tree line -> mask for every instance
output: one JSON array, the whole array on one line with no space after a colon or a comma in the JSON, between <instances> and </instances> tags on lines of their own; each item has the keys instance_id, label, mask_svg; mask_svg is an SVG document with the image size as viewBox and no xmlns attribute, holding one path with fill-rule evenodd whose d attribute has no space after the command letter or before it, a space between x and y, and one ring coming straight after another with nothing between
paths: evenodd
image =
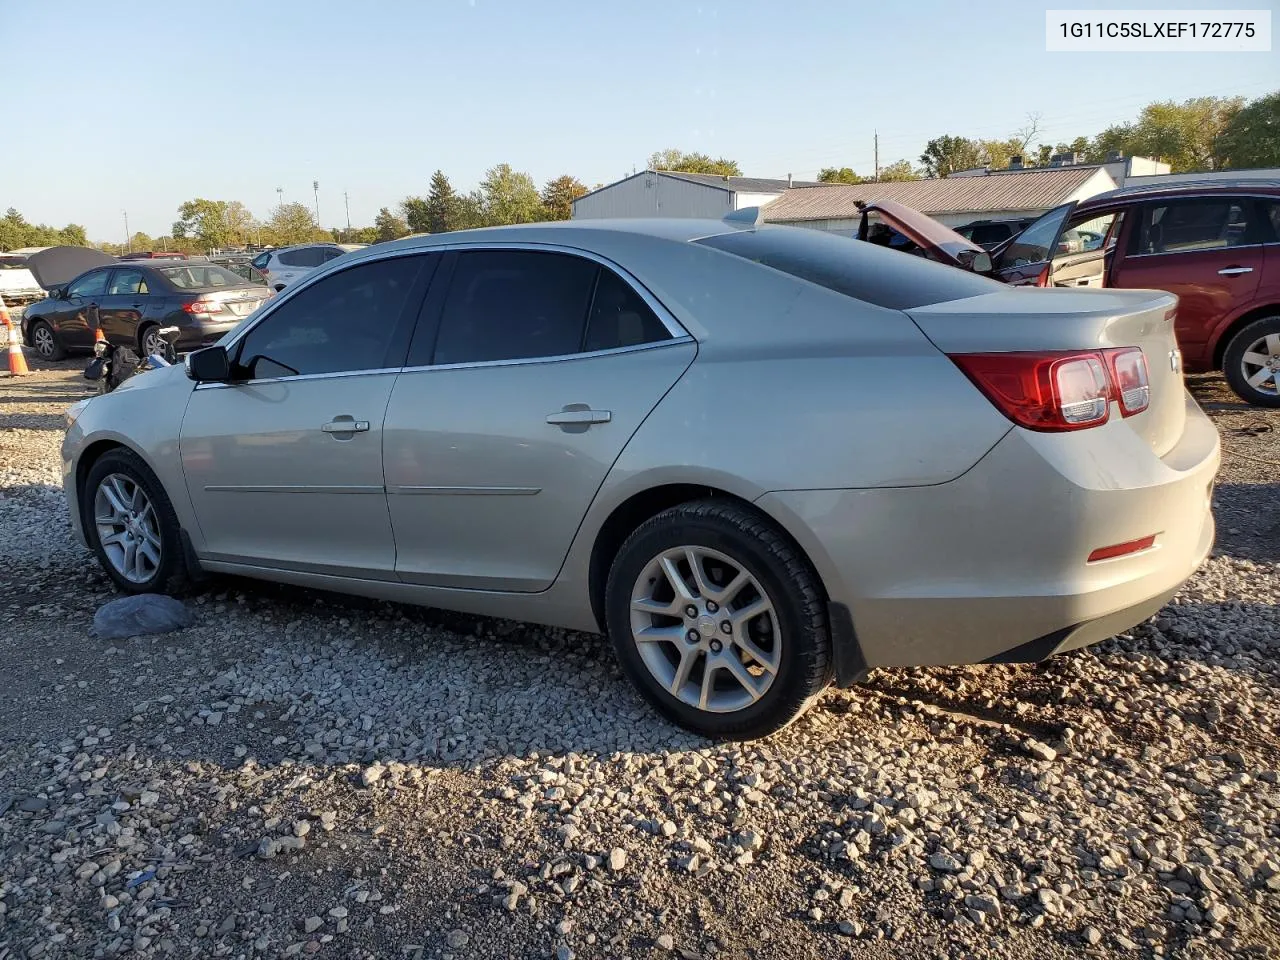
<instances>
[{"instance_id":1,"label":"tree line","mask_svg":"<svg viewBox=\"0 0 1280 960\"><path fill-rule=\"evenodd\" d=\"M849 167L825 167L817 178L825 182L846 183L943 177L955 172L988 166L994 169L1007 169L1013 156L1021 157L1025 166L1046 166L1055 154L1081 154L1087 163L1103 163L1114 150L1129 156L1145 156L1169 163L1173 173L1280 166L1280 91L1247 102L1243 97L1199 97L1182 102L1164 101L1148 104L1133 121L1110 126L1093 137L1079 136L1068 142L1038 143L1039 117L1030 117L1028 123L1007 138L988 139L946 134L928 141L916 168L904 160L880 169L879 176L862 177Z\"/></svg>"},{"instance_id":2,"label":"tree line","mask_svg":"<svg viewBox=\"0 0 1280 960\"><path fill-rule=\"evenodd\" d=\"M835 184L934 178L977 167L1007 168L1013 156L1021 156L1025 166L1044 166L1055 153L1077 153L1090 163L1103 162L1113 150L1169 162L1173 173L1280 166L1280 90L1247 103L1244 97L1199 97L1182 102L1164 101L1147 104L1134 121L1110 126L1096 135L1053 144L1039 142L1039 117L1032 116L1024 126L1004 139L982 139L947 134L928 141L916 167L904 158L881 167L877 174L865 178L848 166L823 168L817 179ZM433 172L424 195L410 195L393 206L381 207L371 226L321 229L310 206L296 202L277 205L265 220L257 220L242 202L198 198L181 203L170 233L155 238L139 231L124 244L100 243L98 247L113 253L131 250L176 250L192 253L246 246L285 246L314 240L373 244L417 233L438 233L485 226L570 219L574 200L589 191L587 185L568 173L546 181L540 189L532 176L501 162L487 170L478 187L468 192L457 191L443 170ZM84 226L71 223L60 229L28 222L12 207L0 222L0 251L28 246L87 245ZM732 176L744 174L737 160L669 148L650 155L649 169Z\"/></svg>"}]
</instances>

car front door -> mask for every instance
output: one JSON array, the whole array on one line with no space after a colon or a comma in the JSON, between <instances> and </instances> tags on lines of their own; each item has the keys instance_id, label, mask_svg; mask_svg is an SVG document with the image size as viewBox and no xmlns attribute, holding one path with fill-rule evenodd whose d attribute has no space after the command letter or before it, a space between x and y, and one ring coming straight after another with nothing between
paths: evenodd
<instances>
[{"instance_id":1,"label":"car front door","mask_svg":"<svg viewBox=\"0 0 1280 960\"><path fill-rule=\"evenodd\" d=\"M1016 236L993 252L994 277L1012 285L1047 285L1041 280L1048 280L1044 276L1058 247L1058 240L1077 203L1073 201L1050 210Z\"/></svg>"},{"instance_id":2,"label":"car front door","mask_svg":"<svg viewBox=\"0 0 1280 960\"><path fill-rule=\"evenodd\" d=\"M99 316L102 329L108 341L138 349L138 328L148 304L150 296L148 285L141 270L121 267L113 271L99 306Z\"/></svg>"},{"instance_id":3,"label":"car front door","mask_svg":"<svg viewBox=\"0 0 1280 960\"><path fill-rule=\"evenodd\" d=\"M638 284L606 265L578 254L524 249L484 249L451 253L430 293L405 372L397 380L388 409L384 437L384 467L400 577L407 582L452 587L530 592L545 589L555 580L582 519L611 466L642 421L693 361L697 346Z\"/></svg>"},{"instance_id":4,"label":"car front door","mask_svg":"<svg viewBox=\"0 0 1280 960\"><path fill-rule=\"evenodd\" d=\"M1243 309L1254 299L1262 273L1266 212L1255 198L1217 195L1210 197L1182 197L1149 201L1136 208L1122 258L1112 267L1112 287L1165 290L1179 296L1175 325L1179 344L1189 368L1206 368L1213 362L1209 354L1209 341L1220 320Z\"/></svg>"},{"instance_id":5,"label":"car front door","mask_svg":"<svg viewBox=\"0 0 1280 960\"><path fill-rule=\"evenodd\" d=\"M181 430L180 455L208 559L245 565L369 579L394 579L395 548L387 508L382 465L383 419L394 381L403 361L433 257L415 253L357 264L283 300L227 347L232 361L232 382L198 384L190 399Z\"/></svg>"},{"instance_id":6,"label":"car front door","mask_svg":"<svg viewBox=\"0 0 1280 960\"><path fill-rule=\"evenodd\" d=\"M60 303L55 324L59 338L65 347L79 349L91 347L94 341L94 330L99 321L100 304L106 292L110 269L104 268L88 272L77 278L68 285L65 299Z\"/></svg>"}]
</instances>

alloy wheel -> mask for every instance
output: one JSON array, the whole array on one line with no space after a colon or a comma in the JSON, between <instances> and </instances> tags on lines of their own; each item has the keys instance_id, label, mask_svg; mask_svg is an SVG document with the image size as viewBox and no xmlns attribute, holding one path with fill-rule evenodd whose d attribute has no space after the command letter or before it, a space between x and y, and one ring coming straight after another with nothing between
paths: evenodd
<instances>
[{"instance_id":1,"label":"alloy wheel","mask_svg":"<svg viewBox=\"0 0 1280 960\"><path fill-rule=\"evenodd\" d=\"M145 333L142 339L143 356L148 357L163 351L163 341L156 327L151 327Z\"/></svg>"},{"instance_id":2,"label":"alloy wheel","mask_svg":"<svg viewBox=\"0 0 1280 960\"><path fill-rule=\"evenodd\" d=\"M102 479L95 493L94 514L98 538L107 559L118 573L133 584L145 583L155 576L160 566L162 546L158 519L153 504L141 486L129 476L113 472Z\"/></svg>"},{"instance_id":3,"label":"alloy wheel","mask_svg":"<svg viewBox=\"0 0 1280 960\"><path fill-rule=\"evenodd\" d=\"M56 347L52 331L43 324L37 324L31 332L32 343L37 353L44 359L49 359L53 357Z\"/></svg>"},{"instance_id":4,"label":"alloy wheel","mask_svg":"<svg viewBox=\"0 0 1280 960\"><path fill-rule=\"evenodd\" d=\"M1280 394L1280 333L1269 333L1257 339L1247 347L1241 358L1241 372L1248 385L1260 393Z\"/></svg>"},{"instance_id":5,"label":"alloy wheel","mask_svg":"<svg viewBox=\"0 0 1280 960\"><path fill-rule=\"evenodd\" d=\"M743 565L722 552L699 546L681 546L664 550L645 566L632 588L630 607L631 633L641 659L659 684L679 701L705 712L726 713L741 710L760 700L772 686L782 661L782 637L772 601L758 580Z\"/></svg>"}]
</instances>

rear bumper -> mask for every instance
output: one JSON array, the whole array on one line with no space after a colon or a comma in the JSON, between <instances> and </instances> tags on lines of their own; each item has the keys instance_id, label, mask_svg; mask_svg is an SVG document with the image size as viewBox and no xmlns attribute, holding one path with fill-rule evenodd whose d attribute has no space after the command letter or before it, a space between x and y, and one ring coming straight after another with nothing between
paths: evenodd
<instances>
[{"instance_id":1,"label":"rear bumper","mask_svg":"<svg viewBox=\"0 0 1280 960\"><path fill-rule=\"evenodd\" d=\"M1186 425L1178 446L1161 458L1123 421L1072 434L1040 434L1013 429L980 463L958 479L931 487L775 492L757 502L792 531L818 567L832 601L850 609L853 641L865 667L958 664L1037 659L1104 639L1146 620L1172 596L1211 550L1215 533L1209 498L1220 455L1217 430L1188 395ZM1086 559L1097 548L1153 535L1156 545L1142 552L1093 563ZM844 655L844 662L856 668L858 658Z\"/></svg>"},{"instance_id":2,"label":"rear bumper","mask_svg":"<svg viewBox=\"0 0 1280 960\"><path fill-rule=\"evenodd\" d=\"M184 353L214 345L220 339L239 325L242 320L238 319L232 321L212 324L202 324L198 326L184 327L176 344L176 350Z\"/></svg>"}]
</instances>

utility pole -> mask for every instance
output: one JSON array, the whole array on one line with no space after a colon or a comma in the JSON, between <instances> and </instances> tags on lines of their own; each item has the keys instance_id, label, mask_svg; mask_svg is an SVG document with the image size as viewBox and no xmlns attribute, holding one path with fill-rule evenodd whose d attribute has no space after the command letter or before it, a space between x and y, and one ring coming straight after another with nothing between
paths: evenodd
<instances>
[{"instance_id":1,"label":"utility pole","mask_svg":"<svg viewBox=\"0 0 1280 960\"><path fill-rule=\"evenodd\" d=\"M122 210L124 219L125 241L125 252L131 252L131 236L129 231L127 215L127 210Z\"/></svg>"},{"instance_id":2,"label":"utility pole","mask_svg":"<svg viewBox=\"0 0 1280 960\"><path fill-rule=\"evenodd\" d=\"M878 131L874 131L874 154L875 174L875 178L878 182L879 176L878 145Z\"/></svg>"},{"instance_id":3,"label":"utility pole","mask_svg":"<svg viewBox=\"0 0 1280 960\"><path fill-rule=\"evenodd\" d=\"M315 217L317 228L320 224L320 221L318 203L318 180L313 180L313 189L315 197Z\"/></svg>"},{"instance_id":4,"label":"utility pole","mask_svg":"<svg viewBox=\"0 0 1280 960\"><path fill-rule=\"evenodd\" d=\"M278 197L278 206L283 206L283 191L282 187L278 186L276 190Z\"/></svg>"},{"instance_id":5,"label":"utility pole","mask_svg":"<svg viewBox=\"0 0 1280 960\"><path fill-rule=\"evenodd\" d=\"M344 190L344 206L346 214L347 232L348 235L346 239L349 240L350 238L351 227L349 211L349 200L348 193Z\"/></svg>"}]
</instances>

